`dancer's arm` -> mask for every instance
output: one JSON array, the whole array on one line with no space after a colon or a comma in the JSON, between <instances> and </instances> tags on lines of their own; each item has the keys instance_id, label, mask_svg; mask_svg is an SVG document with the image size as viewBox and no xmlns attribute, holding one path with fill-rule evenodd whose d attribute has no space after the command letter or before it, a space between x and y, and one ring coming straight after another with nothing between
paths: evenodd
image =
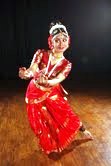
<instances>
[{"instance_id":1,"label":"dancer's arm","mask_svg":"<svg viewBox=\"0 0 111 166\"><path fill-rule=\"evenodd\" d=\"M72 65L68 60L67 64L63 69L55 78L51 79L48 80L48 84L51 86L53 86L61 82L66 79L66 78L71 70Z\"/></svg>"},{"instance_id":2,"label":"dancer's arm","mask_svg":"<svg viewBox=\"0 0 111 166\"><path fill-rule=\"evenodd\" d=\"M19 77L22 79L29 79L33 77L36 71L37 72L39 70L38 65L40 63L42 56L41 50L40 50L36 51L36 52L33 57L30 67L27 69L24 67L19 68Z\"/></svg>"},{"instance_id":3,"label":"dancer's arm","mask_svg":"<svg viewBox=\"0 0 111 166\"><path fill-rule=\"evenodd\" d=\"M66 80L66 78L68 75L71 69L72 65L68 60L67 63L63 66L61 67L64 68L60 71L62 72L58 72L60 73L55 77L51 79L52 78L49 78L42 73L41 72L41 76L37 79L37 83L40 85L45 86L47 87L48 85L48 87L53 86L54 86L59 83L63 81L65 78Z\"/></svg>"}]
</instances>

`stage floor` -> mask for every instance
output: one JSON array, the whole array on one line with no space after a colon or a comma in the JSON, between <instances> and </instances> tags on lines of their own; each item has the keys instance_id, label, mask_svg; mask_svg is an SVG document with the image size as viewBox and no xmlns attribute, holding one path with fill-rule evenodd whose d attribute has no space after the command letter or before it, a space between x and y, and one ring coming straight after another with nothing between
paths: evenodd
<instances>
[{"instance_id":1,"label":"stage floor","mask_svg":"<svg viewBox=\"0 0 111 166\"><path fill-rule=\"evenodd\" d=\"M94 86L88 85L90 86L84 86L80 84L73 86L65 85L69 93L68 99L75 113L78 114L82 121L90 132L93 134L94 140L92 141L86 140L82 134L78 134L73 143L73 150L69 151L65 151L59 156L54 155L52 158L48 158L45 154L40 151L38 146L37 139L34 134L29 125L27 117L26 107L24 99L26 89L28 82L22 81L16 81L10 80L12 81L3 80L5 81L0 81L0 140L0 166L45 166L45 165L50 166L111 166L111 129L110 131L111 123L111 88L107 86Z\"/></svg>"}]
</instances>

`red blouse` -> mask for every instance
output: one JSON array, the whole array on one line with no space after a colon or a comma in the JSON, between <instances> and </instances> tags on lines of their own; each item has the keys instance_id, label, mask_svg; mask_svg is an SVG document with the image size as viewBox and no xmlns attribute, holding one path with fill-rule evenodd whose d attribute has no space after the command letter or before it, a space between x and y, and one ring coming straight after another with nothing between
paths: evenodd
<instances>
[{"instance_id":1,"label":"red blouse","mask_svg":"<svg viewBox=\"0 0 111 166\"><path fill-rule=\"evenodd\" d=\"M52 73L49 78L50 78L50 79L55 77L59 74L62 73L65 77L65 79L68 75L71 69L72 65L65 57L57 64L51 65L51 62L49 65L48 69L48 73L51 72L52 68L53 70L54 65L55 67ZM38 65L38 70L37 72L43 71L44 70L45 71L47 67L49 59L50 54L49 51L44 50L40 50L40 49L35 52L37 53L35 53L31 63L32 66L33 63L37 63Z\"/></svg>"}]
</instances>

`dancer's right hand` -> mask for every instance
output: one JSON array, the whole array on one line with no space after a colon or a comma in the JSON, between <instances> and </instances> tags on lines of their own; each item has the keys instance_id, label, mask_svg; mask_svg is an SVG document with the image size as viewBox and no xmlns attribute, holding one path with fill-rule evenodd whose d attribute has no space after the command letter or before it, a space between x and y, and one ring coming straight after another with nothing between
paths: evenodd
<instances>
[{"instance_id":1,"label":"dancer's right hand","mask_svg":"<svg viewBox=\"0 0 111 166\"><path fill-rule=\"evenodd\" d=\"M21 67L20 69L19 67L19 77L22 79L26 78L25 77L26 68L25 67Z\"/></svg>"}]
</instances>

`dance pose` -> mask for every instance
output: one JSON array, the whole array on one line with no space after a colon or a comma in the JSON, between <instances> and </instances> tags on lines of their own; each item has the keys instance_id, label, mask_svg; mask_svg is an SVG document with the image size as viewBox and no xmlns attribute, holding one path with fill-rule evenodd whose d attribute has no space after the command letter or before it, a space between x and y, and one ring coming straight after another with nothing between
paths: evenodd
<instances>
[{"instance_id":1,"label":"dance pose","mask_svg":"<svg viewBox=\"0 0 111 166\"><path fill-rule=\"evenodd\" d=\"M33 57L30 67L27 70L25 67L19 68L19 77L23 79L31 79L26 92L26 97L25 99L27 107L27 112L30 124L35 134L38 138L41 149L47 154L54 152L60 152L65 149L71 144L75 137L78 131L82 131L88 137L92 139L91 135L84 127L78 116L74 113L68 102L66 97L67 93L63 87L62 88L61 82L66 79L71 69L72 64L64 57L64 53L68 48L70 44L70 38L66 28L61 22L55 22L57 23L52 23L49 32L49 39L48 37L49 50L39 49L36 52Z\"/></svg>"}]
</instances>

